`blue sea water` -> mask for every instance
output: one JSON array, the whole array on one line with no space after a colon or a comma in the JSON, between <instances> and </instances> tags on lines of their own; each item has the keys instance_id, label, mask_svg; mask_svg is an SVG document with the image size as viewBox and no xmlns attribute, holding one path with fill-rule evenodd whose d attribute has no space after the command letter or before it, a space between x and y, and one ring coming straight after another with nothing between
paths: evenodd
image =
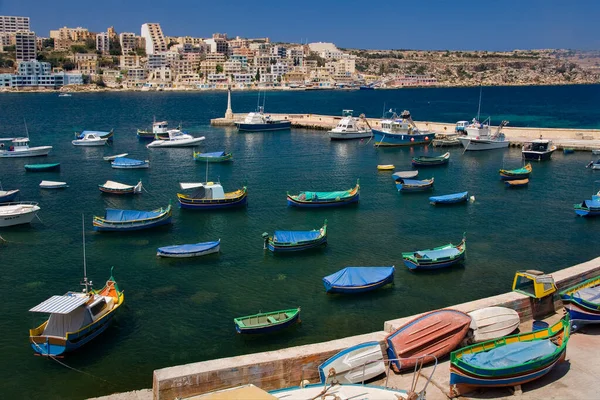
<instances>
[{"instance_id":1,"label":"blue sea water","mask_svg":"<svg viewBox=\"0 0 600 400\"><path fill-rule=\"evenodd\" d=\"M508 190L499 179L498 169L520 167L520 150L510 149L471 154L452 148L449 165L421 170L420 178L436 177L433 192L405 194L397 192L389 172L377 172L376 164L395 164L398 170L409 169L411 156L442 153L428 146L408 149L376 149L366 141L330 142L324 132L295 129L285 132L241 134L230 128L210 128L209 119L222 116L226 106L226 93L98 93L59 98L54 94L3 94L0 98L0 137L23 135L25 118L32 144L55 146L48 158L0 159L0 178L4 189L21 188L21 200L39 201L41 222L0 230L5 243L0 245L2 316L0 344L3 353L1 393L10 398L82 398L152 386L152 370L168 366L322 341L379 330L387 320L509 291L516 269L538 269L551 272L598 256L597 233L600 221L576 217L572 207L598 190L599 173L584 168L592 158L590 153L554 154L552 161L534 164L529 187ZM77 289L83 270L81 215L85 216L88 275L99 289L114 265L114 275L125 294L125 303L111 327L93 343L61 360L78 372L50 360L33 356L27 332L41 321L27 310L50 296ZM448 122L472 118L477 111L479 88L335 92L268 92L265 105L268 112L336 114L348 108L375 118L386 108L409 109L416 120ZM491 115L493 123L508 118L513 126L600 128L600 85L555 87L500 87L483 89L482 115ZM136 138L135 129L149 127L153 117L179 123L190 133L207 136L200 151L232 151L233 163L207 165L193 161L191 149L148 149ZM197 212L177 209L178 182L204 181L206 177L220 181L228 192L247 185L249 207L230 211ZM396 265L395 286L357 297L326 295L321 278L344 267ZM92 215L103 215L105 208L151 210L170 203L175 206L172 226L134 233L96 233L91 228ZM469 248L465 266L431 273L412 273L402 265L401 252L459 242L465 231ZM320 227L328 219L328 246L308 253L276 256L263 250L262 233L277 230L307 230ZM233 317L302 306L302 324L268 337L245 337L235 334ZM286 207L286 192L339 190L352 188L360 178L361 203L345 208L308 210ZM220 239L222 254L187 260L158 259L156 247ZM76 148L70 143L76 130L115 130L115 144L102 148ZM147 193L124 198L101 194L96 186L108 180L134 184L141 178ZM151 160L149 170L114 170L101 156L124 152L133 158ZM473 203L446 207L430 206L428 196L467 191L476 198ZM232 93L234 112L252 111L256 105L256 92ZM22 165L35 162L61 162L60 172L26 173ZM40 180L67 181L69 189L51 191L39 189Z\"/></svg>"}]
</instances>

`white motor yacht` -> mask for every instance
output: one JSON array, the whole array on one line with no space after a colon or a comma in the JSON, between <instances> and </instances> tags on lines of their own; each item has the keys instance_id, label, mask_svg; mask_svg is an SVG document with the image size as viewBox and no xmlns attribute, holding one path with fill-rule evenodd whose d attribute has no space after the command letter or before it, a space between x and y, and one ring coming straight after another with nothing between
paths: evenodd
<instances>
[{"instance_id":1,"label":"white motor yacht","mask_svg":"<svg viewBox=\"0 0 600 400\"><path fill-rule=\"evenodd\" d=\"M369 138L372 136L371 129L367 127L358 126L358 118L353 117L353 110L343 110L342 114L342 118L335 128L329 131L328 134L331 140L343 140L354 139Z\"/></svg>"},{"instance_id":2,"label":"white motor yacht","mask_svg":"<svg viewBox=\"0 0 600 400\"><path fill-rule=\"evenodd\" d=\"M101 146L105 145L108 139L106 138L102 138L96 134L94 133L86 133L81 139L77 139L72 141L72 144L76 146Z\"/></svg>"},{"instance_id":3,"label":"white motor yacht","mask_svg":"<svg viewBox=\"0 0 600 400\"><path fill-rule=\"evenodd\" d=\"M198 137L194 137L177 129L173 129L167 131L169 138L164 140L155 140L147 145L146 148L171 147L190 147L197 146L201 141L205 140L205 136Z\"/></svg>"},{"instance_id":4,"label":"white motor yacht","mask_svg":"<svg viewBox=\"0 0 600 400\"><path fill-rule=\"evenodd\" d=\"M38 203L32 202L18 202L12 203L0 204L0 227L7 227L22 224L30 223L40 210Z\"/></svg>"},{"instance_id":5,"label":"white motor yacht","mask_svg":"<svg viewBox=\"0 0 600 400\"><path fill-rule=\"evenodd\" d=\"M46 156L52 150L52 146L47 146L29 147L29 138L13 138L9 139L0 139L0 158L21 157ZM3 143L9 140L11 144Z\"/></svg>"}]
</instances>

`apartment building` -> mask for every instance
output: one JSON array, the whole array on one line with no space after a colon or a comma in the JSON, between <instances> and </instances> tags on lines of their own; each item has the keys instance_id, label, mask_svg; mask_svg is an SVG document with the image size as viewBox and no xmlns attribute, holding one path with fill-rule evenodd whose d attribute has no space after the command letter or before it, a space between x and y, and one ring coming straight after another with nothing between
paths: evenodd
<instances>
[{"instance_id":1,"label":"apartment building","mask_svg":"<svg viewBox=\"0 0 600 400\"><path fill-rule=\"evenodd\" d=\"M219 53L210 53L206 55L206 60L208 61L212 61L222 64L226 61L227 57L226 58L225 54Z\"/></svg>"},{"instance_id":2,"label":"apartment building","mask_svg":"<svg viewBox=\"0 0 600 400\"><path fill-rule=\"evenodd\" d=\"M248 73L234 73L233 76L232 81L237 84L250 85L252 82L254 77L252 74Z\"/></svg>"},{"instance_id":3,"label":"apartment building","mask_svg":"<svg viewBox=\"0 0 600 400\"><path fill-rule=\"evenodd\" d=\"M141 26L141 36L145 39L146 51L146 55L155 54L167 51L167 43L163 34L160 24L156 23L146 23Z\"/></svg>"},{"instance_id":4,"label":"apartment building","mask_svg":"<svg viewBox=\"0 0 600 400\"><path fill-rule=\"evenodd\" d=\"M234 54L229 57L229 60L234 61L239 61L241 65L241 69L243 70L247 70L248 66L248 57L244 55Z\"/></svg>"},{"instance_id":5,"label":"apartment building","mask_svg":"<svg viewBox=\"0 0 600 400\"><path fill-rule=\"evenodd\" d=\"M121 47L122 51L122 55L127 55L132 52L134 52L137 47L137 41L135 33L125 32L119 34L119 40Z\"/></svg>"},{"instance_id":6,"label":"apartment building","mask_svg":"<svg viewBox=\"0 0 600 400\"><path fill-rule=\"evenodd\" d=\"M120 68L125 69L129 69L136 68L140 67L140 57L136 55L123 55L119 57L119 64Z\"/></svg>"},{"instance_id":7,"label":"apartment building","mask_svg":"<svg viewBox=\"0 0 600 400\"><path fill-rule=\"evenodd\" d=\"M76 53L73 58L74 63L77 69L81 74L88 75L96 74L98 71L98 55L95 53Z\"/></svg>"},{"instance_id":8,"label":"apartment building","mask_svg":"<svg viewBox=\"0 0 600 400\"><path fill-rule=\"evenodd\" d=\"M96 50L101 52L103 53L107 53L109 52L110 42L110 37L108 33L98 33L96 36Z\"/></svg>"},{"instance_id":9,"label":"apartment building","mask_svg":"<svg viewBox=\"0 0 600 400\"><path fill-rule=\"evenodd\" d=\"M21 31L30 31L30 21L29 17L11 16L0 16L0 33L15 33Z\"/></svg>"},{"instance_id":10,"label":"apartment building","mask_svg":"<svg viewBox=\"0 0 600 400\"><path fill-rule=\"evenodd\" d=\"M83 78L81 74L73 73L51 73L51 63L34 61L28 61L20 62L18 66L17 74L0 74L0 86L7 87L47 87L54 88L71 84L83 84Z\"/></svg>"},{"instance_id":11,"label":"apartment building","mask_svg":"<svg viewBox=\"0 0 600 400\"><path fill-rule=\"evenodd\" d=\"M57 30L50 30L50 38L54 39L54 50L69 50L71 45L76 44L83 44L87 38L95 38L94 34L90 33L88 29L80 27L74 28L68 28L66 26Z\"/></svg>"},{"instance_id":12,"label":"apartment building","mask_svg":"<svg viewBox=\"0 0 600 400\"><path fill-rule=\"evenodd\" d=\"M276 75L277 76L281 76L287 73L289 69L289 67L286 63L277 62L276 64L272 64L270 67L270 71L271 73Z\"/></svg>"},{"instance_id":13,"label":"apartment building","mask_svg":"<svg viewBox=\"0 0 600 400\"><path fill-rule=\"evenodd\" d=\"M254 57L254 60L252 68L252 71L255 75L258 71L262 75L270 72L271 59L271 55L258 55Z\"/></svg>"},{"instance_id":14,"label":"apartment building","mask_svg":"<svg viewBox=\"0 0 600 400\"><path fill-rule=\"evenodd\" d=\"M5 46L10 46L15 45L15 33L0 33L0 46L4 47ZM0 48L0 53L2 50L2 48Z\"/></svg>"},{"instance_id":15,"label":"apartment building","mask_svg":"<svg viewBox=\"0 0 600 400\"><path fill-rule=\"evenodd\" d=\"M36 37L34 32L20 32L15 32L16 59L17 62L22 61L26 61L35 60L37 55Z\"/></svg>"},{"instance_id":16,"label":"apartment building","mask_svg":"<svg viewBox=\"0 0 600 400\"><path fill-rule=\"evenodd\" d=\"M240 61L238 60L232 60L230 59L223 64L223 72L226 74L230 74L241 73L242 69L242 65Z\"/></svg>"},{"instance_id":17,"label":"apartment building","mask_svg":"<svg viewBox=\"0 0 600 400\"><path fill-rule=\"evenodd\" d=\"M213 34L213 38L204 40L204 41L209 47L210 53L228 54L229 49L229 45L225 37L217 36L221 34Z\"/></svg>"},{"instance_id":18,"label":"apartment building","mask_svg":"<svg viewBox=\"0 0 600 400\"><path fill-rule=\"evenodd\" d=\"M204 60L205 61L201 61L199 68L199 73L203 74L203 76L209 76L207 75L212 74L216 73L216 68L218 64L218 63L214 61Z\"/></svg>"}]
</instances>

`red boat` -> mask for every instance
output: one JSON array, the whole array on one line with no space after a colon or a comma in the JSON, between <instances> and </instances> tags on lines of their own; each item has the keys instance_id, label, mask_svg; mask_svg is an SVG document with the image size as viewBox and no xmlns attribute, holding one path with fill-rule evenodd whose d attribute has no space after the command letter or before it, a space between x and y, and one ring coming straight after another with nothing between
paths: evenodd
<instances>
[{"instance_id":1,"label":"red boat","mask_svg":"<svg viewBox=\"0 0 600 400\"><path fill-rule=\"evenodd\" d=\"M396 372L415 367L416 358L431 355L440 358L448 354L457 347L467 334L471 320L471 316L456 310L444 309L427 313L407 323L394 332L387 336L386 341L388 345L388 359L395 359L401 358L406 360L391 362L392 369ZM423 359L423 362L431 362L432 360Z\"/></svg>"}]
</instances>

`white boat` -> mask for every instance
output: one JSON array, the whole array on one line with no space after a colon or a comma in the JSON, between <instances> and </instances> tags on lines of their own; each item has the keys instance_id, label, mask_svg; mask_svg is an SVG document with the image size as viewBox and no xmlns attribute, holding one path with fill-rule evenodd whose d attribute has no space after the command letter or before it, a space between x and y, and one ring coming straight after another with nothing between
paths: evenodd
<instances>
[{"instance_id":1,"label":"white boat","mask_svg":"<svg viewBox=\"0 0 600 400\"><path fill-rule=\"evenodd\" d=\"M501 148L507 148L510 142L506 140L505 136L501 131L502 128L508 124L508 121L502 121L495 132L490 134L489 117L484 123L480 123L474 118L473 123L466 128L467 132L467 136L458 137L458 139L466 151L474 151L489 150Z\"/></svg>"},{"instance_id":2,"label":"white boat","mask_svg":"<svg viewBox=\"0 0 600 400\"><path fill-rule=\"evenodd\" d=\"M29 147L29 138L12 138L10 139L0 139L0 141L11 141L11 144L7 144L0 142L0 158L22 157L45 156L52 150L52 146L47 146Z\"/></svg>"},{"instance_id":3,"label":"white boat","mask_svg":"<svg viewBox=\"0 0 600 400\"><path fill-rule=\"evenodd\" d=\"M72 144L76 146L101 146L105 145L108 139L106 138L102 138L96 134L94 133L86 133L81 139L77 139L72 141Z\"/></svg>"},{"instance_id":4,"label":"white boat","mask_svg":"<svg viewBox=\"0 0 600 400\"><path fill-rule=\"evenodd\" d=\"M198 137L194 137L181 131L177 129L173 129L168 131L169 139L163 140L155 140L147 145L146 148L171 147L193 147L198 145L201 141L205 140L205 136Z\"/></svg>"},{"instance_id":5,"label":"white boat","mask_svg":"<svg viewBox=\"0 0 600 400\"><path fill-rule=\"evenodd\" d=\"M72 95L68 93L61 93L57 96L60 97L72 97Z\"/></svg>"},{"instance_id":6,"label":"white boat","mask_svg":"<svg viewBox=\"0 0 600 400\"><path fill-rule=\"evenodd\" d=\"M125 157L129 154L127 153L123 153L121 154L114 155L110 156L107 156L103 157L103 160L107 161L111 161L117 158L121 157Z\"/></svg>"},{"instance_id":7,"label":"white boat","mask_svg":"<svg viewBox=\"0 0 600 400\"><path fill-rule=\"evenodd\" d=\"M32 202L18 202L12 203L0 204L0 227L5 227L30 223L40 210L38 203Z\"/></svg>"},{"instance_id":8,"label":"white boat","mask_svg":"<svg viewBox=\"0 0 600 400\"><path fill-rule=\"evenodd\" d=\"M594 162L595 161L590 161L590 163L585 167L587 168L591 168L593 170L600 170L600 159L598 159L598 160Z\"/></svg>"},{"instance_id":9,"label":"white boat","mask_svg":"<svg viewBox=\"0 0 600 400\"><path fill-rule=\"evenodd\" d=\"M47 181L43 180L40 184L40 188L48 189L52 189L67 188L68 184L65 182L51 181Z\"/></svg>"},{"instance_id":10,"label":"white boat","mask_svg":"<svg viewBox=\"0 0 600 400\"><path fill-rule=\"evenodd\" d=\"M138 129L137 134L138 138L143 139L158 139L168 134L168 121L158 121L154 120L152 126L151 130ZM180 127L177 129L181 129L181 125Z\"/></svg>"},{"instance_id":11,"label":"white boat","mask_svg":"<svg viewBox=\"0 0 600 400\"><path fill-rule=\"evenodd\" d=\"M592 152L593 155L600 155L600 149L593 149Z\"/></svg>"},{"instance_id":12,"label":"white boat","mask_svg":"<svg viewBox=\"0 0 600 400\"><path fill-rule=\"evenodd\" d=\"M520 323L520 318L518 314L515 310L504 307L488 307L468 313L472 320L470 327L473 331L473 338L475 342L480 342L500 338L508 335L517 329Z\"/></svg>"},{"instance_id":13,"label":"white boat","mask_svg":"<svg viewBox=\"0 0 600 400\"><path fill-rule=\"evenodd\" d=\"M387 400L391 400L408 399L410 394L406 391L376 386L372 386L357 384L338 384L329 386L325 386L321 383L317 384L310 384L303 387L291 387L267 392L279 399L292 400L334 399ZM409 397L415 400L425 400L425 395L424 391L420 393L415 393L416 397Z\"/></svg>"},{"instance_id":14,"label":"white boat","mask_svg":"<svg viewBox=\"0 0 600 400\"><path fill-rule=\"evenodd\" d=\"M318 367L321 383L325 383L328 377L334 376L337 381L343 384L348 383L360 383L371 379L385 373L385 365L383 361L384 357L379 342L375 341L357 345L343 350L327 360Z\"/></svg>"},{"instance_id":15,"label":"white boat","mask_svg":"<svg viewBox=\"0 0 600 400\"><path fill-rule=\"evenodd\" d=\"M329 131L328 134L331 140L343 140L354 139L369 138L372 136L371 129L364 127L358 127L358 118L353 117L353 110L342 110L342 118L335 128Z\"/></svg>"}]
</instances>

